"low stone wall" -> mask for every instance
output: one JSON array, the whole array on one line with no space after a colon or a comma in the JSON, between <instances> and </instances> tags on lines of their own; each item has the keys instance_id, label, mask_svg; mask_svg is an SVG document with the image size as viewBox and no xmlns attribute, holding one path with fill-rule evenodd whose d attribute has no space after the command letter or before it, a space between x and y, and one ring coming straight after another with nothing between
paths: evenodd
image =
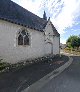
<instances>
[{"instance_id":1,"label":"low stone wall","mask_svg":"<svg viewBox=\"0 0 80 92\"><path fill-rule=\"evenodd\" d=\"M1 62L4 64L1 70L0 71L1 72L13 71L14 70L19 69L27 65L38 63L42 62L46 63L52 61L53 61L54 57L54 55L47 55L45 56L33 59L30 59L23 61L13 64ZM59 56L58 54L57 56Z\"/></svg>"}]
</instances>

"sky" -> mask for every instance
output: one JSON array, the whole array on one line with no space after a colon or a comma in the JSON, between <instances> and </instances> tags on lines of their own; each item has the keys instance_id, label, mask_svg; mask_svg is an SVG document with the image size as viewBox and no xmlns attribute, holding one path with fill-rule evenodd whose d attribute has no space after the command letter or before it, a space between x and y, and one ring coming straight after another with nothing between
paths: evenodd
<instances>
[{"instance_id":1,"label":"sky","mask_svg":"<svg viewBox=\"0 0 80 92\"><path fill-rule=\"evenodd\" d=\"M43 13L45 9L45 11L48 19L50 16L51 21L60 34L60 42L64 44L65 44L67 39L72 35L80 35L80 0L11 0L13 1L20 5L26 9L37 15L42 18L43 17Z\"/></svg>"}]
</instances>

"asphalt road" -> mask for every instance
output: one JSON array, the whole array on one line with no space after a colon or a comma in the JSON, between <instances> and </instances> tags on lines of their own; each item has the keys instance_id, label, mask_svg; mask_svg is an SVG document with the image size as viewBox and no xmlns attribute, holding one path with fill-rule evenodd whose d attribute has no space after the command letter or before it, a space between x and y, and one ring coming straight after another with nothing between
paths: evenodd
<instances>
[{"instance_id":1,"label":"asphalt road","mask_svg":"<svg viewBox=\"0 0 80 92\"><path fill-rule=\"evenodd\" d=\"M70 68L68 68L58 76L54 78L41 89L37 91L40 92L80 92L80 56L72 56L73 58L73 62L71 66L68 67Z\"/></svg>"},{"instance_id":2,"label":"asphalt road","mask_svg":"<svg viewBox=\"0 0 80 92\"><path fill-rule=\"evenodd\" d=\"M0 74L0 92L21 92L21 91L37 81L46 75L51 72L55 69L59 67L67 61L68 61L68 57L64 56L62 56L62 58L57 57L53 59L55 60L51 61L48 61L35 63L27 66L24 66L24 67L17 70L3 73ZM64 61L64 62L60 64L56 63L57 62L59 61Z\"/></svg>"}]
</instances>

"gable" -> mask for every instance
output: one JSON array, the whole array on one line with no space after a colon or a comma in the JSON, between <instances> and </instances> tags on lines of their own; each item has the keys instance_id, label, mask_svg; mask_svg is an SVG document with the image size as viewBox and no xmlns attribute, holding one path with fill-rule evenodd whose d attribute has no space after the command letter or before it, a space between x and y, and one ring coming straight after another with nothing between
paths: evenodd
<instances>
[{"instance_id":1,"label":"gable","mask_svg":"<svg viewBox=\"0 0 80 92\"><path fill-rule=\"evenodd\" d=\"M60 34L59 34L54 26L50 20L47 22L47 26L46 24L44 31L46 36L47 35L50 34L48 35L60 36Z\"/></svg>"},{"instance_id":2,"label":"gable","mask_svg":"<svg viewBox=\"0 0 80 92\"><path fill-rule=\"evenodd\" d=\"M54 33L50 22L49 20L44 30L45 34L46 35L51 34L52 35L53 34L54 36Z\"/></svg>"}]
</instances>

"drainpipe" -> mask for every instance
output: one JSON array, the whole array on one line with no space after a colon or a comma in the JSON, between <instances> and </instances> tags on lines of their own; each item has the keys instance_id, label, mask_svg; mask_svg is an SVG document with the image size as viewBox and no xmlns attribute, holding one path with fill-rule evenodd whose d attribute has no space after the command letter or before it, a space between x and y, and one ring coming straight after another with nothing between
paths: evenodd
<instances>
[{"instance_id":1,"label":"drainpipe","mask_svg":"<svg viewBox=\"0 0 80 92\"><path fill-rule=\"evenodd\" d=\"M54 43L54 39L55 35L53 35L53 41ZM54 52L54 45L53 47L53 52ZM53 44L52 43L52 45L53 45ZM54 54L54 53L53 53L53 54Z\"/></svg>"},{"instance_id":2,"label":"drainpipe","mask_svg":"<svg viewBox=\"0 0 80 92\"><path fill-rule=\"evenodd\" d=\"M60 35L59 38L59 55L61 58L60 49Z\"/></svg>"},{"instance_id":3,"label":"drainpipe","mask_svg":"<svg viewBox=\"0 0 80 92\"><path fill-rule=\"evenodd\" d=\"M53 53L53 43L51 43L52 48L51 53L52 55Z\"/></svg>"}]
</instances>

